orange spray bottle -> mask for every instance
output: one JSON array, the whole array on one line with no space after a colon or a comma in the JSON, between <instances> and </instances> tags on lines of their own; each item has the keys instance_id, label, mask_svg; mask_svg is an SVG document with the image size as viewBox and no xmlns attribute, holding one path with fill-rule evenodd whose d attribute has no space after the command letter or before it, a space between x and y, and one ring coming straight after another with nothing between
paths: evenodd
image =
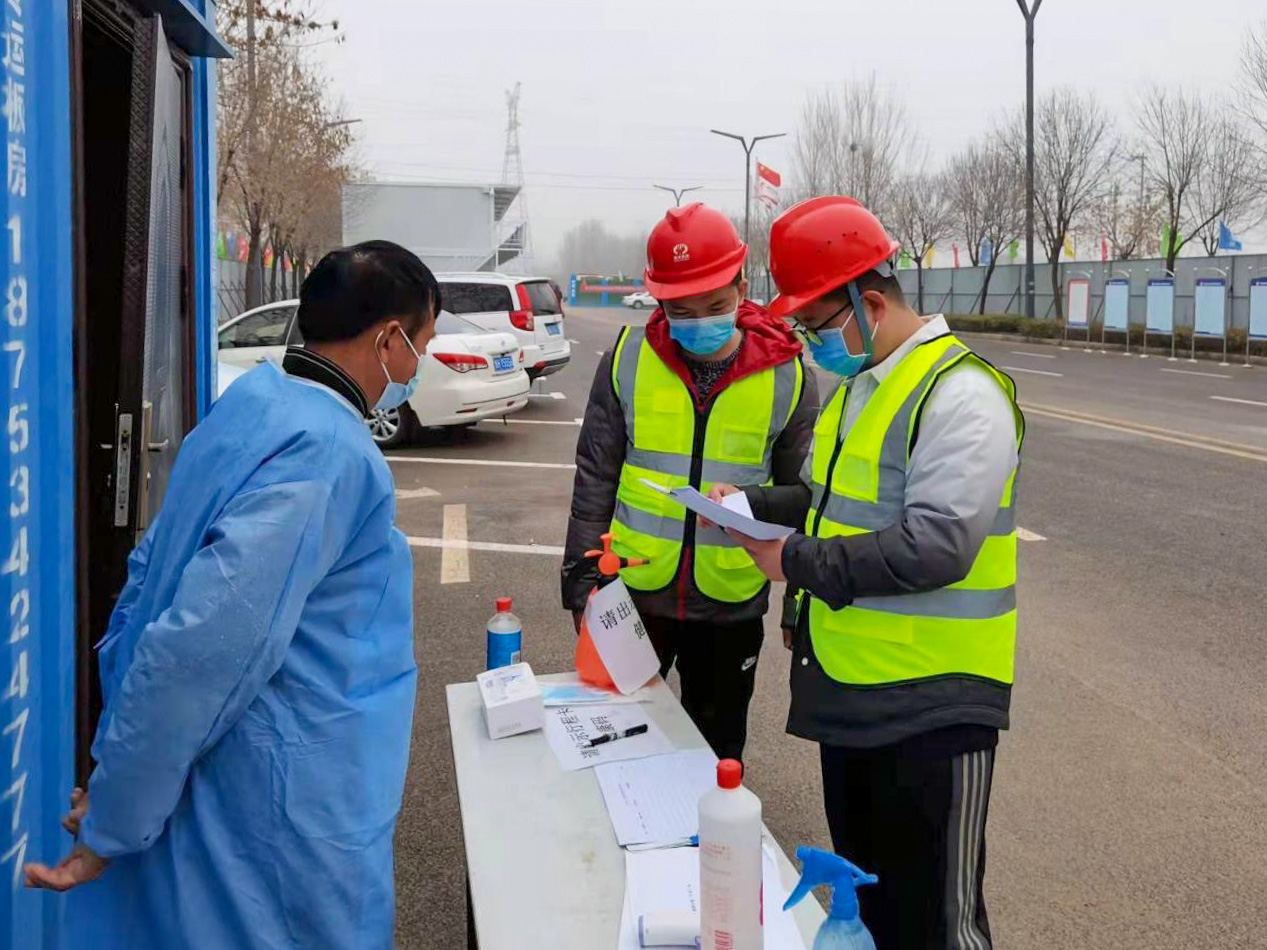
<instances>
[{"instance_id":1,"label":"orange spray bottle","mask_svg":"<svg viewBox=\"0 0 1267 950\"><path fill-rule=\"evenodd\" d=\"M586 620L582 619L575 651L575 667L580 679L587 684L602 688L615 690L615 684L602 661L588 628ZM611 550L613 535L609 532L601 536L603 550L587 551L584 556L585 560L596 559L600 577L595 590L590 593L591 600L598 590L617 579L622 568L640 566L650 563L645 559L633 558L622 558Z\"/></svg>"}]
</instances>

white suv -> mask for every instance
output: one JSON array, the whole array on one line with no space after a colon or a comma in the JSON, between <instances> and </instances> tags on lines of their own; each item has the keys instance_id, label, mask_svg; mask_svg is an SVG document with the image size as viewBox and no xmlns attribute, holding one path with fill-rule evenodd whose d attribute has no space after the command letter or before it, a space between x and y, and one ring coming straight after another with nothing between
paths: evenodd
<instances>
[{"instance_id":1,"label":"white suv","mask_svg":"<svg viewBox=\"0 0 1267 950\"><path fill-rule=\"evenodd\" d=\"M436 275L442 287L443 308L489 331L513 332L523 350L525 368L531 379L554 374L570 361L570 345L565 335L562 301L547 279L522 277L489 272L443 273Z\"/></svg>"}]
</instances>

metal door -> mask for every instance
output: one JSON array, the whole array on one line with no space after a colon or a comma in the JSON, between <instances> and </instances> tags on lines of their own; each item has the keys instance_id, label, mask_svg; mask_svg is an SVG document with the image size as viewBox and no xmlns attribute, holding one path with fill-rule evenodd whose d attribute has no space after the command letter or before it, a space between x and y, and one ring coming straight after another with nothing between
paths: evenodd
<instances>
[{"instance_id":1,"label":"metal door","mask_svg":"<svg viewBox=\"0 0 1267 950\"><path fill-rule=\"evenodd\" d=\"M187 427L189 393L188 310L185 284L186 208L184 177L185 96L182 73L170 54L159 15L143 23L135 48L129 172L119 407L115 442L114 527L124 532L127 544L139 539L161 506L175 458Z\"/></svg>"}]
</instances>

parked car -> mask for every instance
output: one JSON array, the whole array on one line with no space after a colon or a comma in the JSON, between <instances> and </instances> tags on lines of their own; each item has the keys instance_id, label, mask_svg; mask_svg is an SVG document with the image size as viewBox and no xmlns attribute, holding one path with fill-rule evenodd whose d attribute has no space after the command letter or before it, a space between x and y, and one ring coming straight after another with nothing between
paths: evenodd
<instances>
[{"instance_id":1,"label":"parked car","mask_svg":"<svg viewBox=\"0 0 1267 950\"><path fill-rule=\"evenodd\" d=\"M547 279L521 277L489 272L436 274L442 288L442 301L445 310L461 316L486 330L513 333L524 351L526 369L531 380L559 372L570 360L570 346L565 334L561 298Z\"/></svg>"},{"instance_id":2,"label":"parked car","mask_svg":"<svg viewBox=\"0 0 1267 950\"><path fill-rule=\"evenodd\" d=\"M657 307L658 303L655 298L645 291L637 291L622 297L622 304L627 307L638 310L646 308L653 309Z\"/></svg>"},{"instance_id":3,"label":"parked car","mask_svg":"<svg viewBox=\"0 0 1267 950\"><path fill-rule=\"evenodd\" d=\"M527 403L530 384L525 368L525 354L512 333L489 332L461 317L443 310L437 318L437 334L424 355L426 362L420 383L410 402L398 409L372 412L366 421L377 444L388 449L408 443L422 427L470 426L483 419L500 418L524 408ZM226 322L219 330L221 393L241 372L269 359L280 364L286 345L302 343L295 316L299 304L296 299L258 307Z\"/></svg>"}]
</instances>

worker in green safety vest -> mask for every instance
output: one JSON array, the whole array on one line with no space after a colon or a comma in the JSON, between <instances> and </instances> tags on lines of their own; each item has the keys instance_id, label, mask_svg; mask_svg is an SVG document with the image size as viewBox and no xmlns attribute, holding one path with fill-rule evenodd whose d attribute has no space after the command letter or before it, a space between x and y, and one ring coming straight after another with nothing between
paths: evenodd
<instances>
[{"instance_id":1,"label":"worker in green safety vest","mask_svg":"<svg viewBox=\"0 0 1267 950\"><path fill-rule=\"evenodd\" d=\"M770 236L771 270L780 292L770 312L790 320L820 368L840 381L817 420L813 449L796 487L745 487L754 515L801 529L781 541L761 542L735 535L767 577L802 590L792 647L790 733L819 742L828 823L836 850L879 878L879 885L860 892L862 915L882 949L989 948L990 932L982 894L985 826L999 729L1007 728L1016 634L1016 478L1024 426L1013 383L953 335L943 317L922 318L906 304L891 263L899 247L873 215L853 199L831 195L799 203L774 222ZM738 490L733 485L716 485L714 499Z\"/></svg>"},{"instance_id":2,"label":"worker in green safety vest","mask_svg":"<svg viewBox=\"0 0 1267 950\"><path fill-rule=\"evenodd\" d=\"M578 441L575 480L562 573L562 603L578 620L597 578L583 557L610 530L617 554L649 561L621 572L658 654L663 676L677 665L683 705L720 758L739 758L743 751L770 584L741 545L715 527L700 528L693 513L646 483L670 489L689 485L706 492L716 483L796 484L813 435L818 403L814 381L802 368L800 343L785 325L747 298L743 269L747 248L726 215L698 203L670 210L649 235L645 286L660 304L644 326L625 327L598 367Z\"/></svg>"}]
</instances>

